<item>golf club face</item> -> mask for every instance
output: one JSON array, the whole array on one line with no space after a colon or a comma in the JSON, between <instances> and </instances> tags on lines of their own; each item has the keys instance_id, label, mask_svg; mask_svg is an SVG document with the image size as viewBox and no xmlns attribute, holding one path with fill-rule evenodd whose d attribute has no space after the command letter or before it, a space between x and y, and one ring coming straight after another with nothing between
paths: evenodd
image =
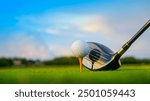
<instances>
[{"instance_id":1,"label":"golf club face","mask_svg":"<svg viewBox=\"0 0 150 101\"><path fill-rule=\"evenodd\" d=\"M83 58L83 65L89 69L95 71L100 70L104 70L111 69L108 67L114 63L114 60L117 61L115 60L116 58L116 56L112 50L105 46L101 44L93 42L88 42L88 45L90 49L89 53ZM115 64L112 65L114 65L117 65L113 67L115 67L118 66L116 67L120 66L120 60L118 59L117 62L115 62Z\"/></svg>"}]
</instances>

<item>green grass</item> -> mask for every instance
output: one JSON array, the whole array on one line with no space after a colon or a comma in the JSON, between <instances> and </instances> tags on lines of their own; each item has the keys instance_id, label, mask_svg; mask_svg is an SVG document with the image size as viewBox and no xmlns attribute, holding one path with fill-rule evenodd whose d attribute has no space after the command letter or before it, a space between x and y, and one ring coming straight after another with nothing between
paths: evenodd
<instances>
[{"instance_id":1,"label":"green grass","mask_svg":"<svg viewBox=\"0 0 150 101\"><path fill-rule=\"evenodd\" d=\"M95 71L97 72L90 71L84 68L84 70L81 74L79 71L79 67L77 66L61 66L37 67L23 67L5 68L1 68L0 71L0 83L3 84L27 84L87 84L85 83L92 84L150 84L150 65L123 65L122 67L117 70L113 71Z\"/></svg>"}]
</instances>

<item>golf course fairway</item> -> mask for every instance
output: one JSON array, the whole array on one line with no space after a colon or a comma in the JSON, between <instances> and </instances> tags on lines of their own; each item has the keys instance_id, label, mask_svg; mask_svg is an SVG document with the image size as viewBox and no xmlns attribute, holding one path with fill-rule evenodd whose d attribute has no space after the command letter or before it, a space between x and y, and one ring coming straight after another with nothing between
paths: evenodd
<instances>
[{"instance_id":1,"label":"golf course fairway","mask_svg":"<svg viewBox=\"0 0 150 101\"><path fill-rule=\"evenodd\" d=\"M0 83L3 84L150 84L150 65L123 65L122 67L117 70L111 71L96 71L94 72L89 70L84 67L83 72L79 72L79 66L42 66L38 67L34 66L28 67L21 67L1 68L0 71Z\"/></svg>"}]
</instances>

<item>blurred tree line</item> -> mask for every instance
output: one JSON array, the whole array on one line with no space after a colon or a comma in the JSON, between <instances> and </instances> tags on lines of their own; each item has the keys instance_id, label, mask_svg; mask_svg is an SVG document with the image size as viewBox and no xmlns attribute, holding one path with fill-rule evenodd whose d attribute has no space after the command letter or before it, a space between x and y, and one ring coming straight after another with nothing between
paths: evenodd
<instances>
[{"instance_id":1,"label":"blurred tree line","mask_svg":"<svg viewBox=\"0 0 150 101\"><path fill-rule=\"evenodd\" d=\"M35 66L48 65L78 65L78 59L74 57L62 57L56 58L52 60L47 60L43 61L37 60L33 60L22 58L6 58L2 57L1 59L0 57L0 67L4 67L19 66L32 66L33 64L33 66L37 65ZM134 57L124 57L126 58L122 58L121 61L122 64L150 64L150 59L138 59Z\"/></svg>"},{"instance_id":2,"label":"blurred tree line","mask_svg":"<svg viewBox=\"0 0 150 101\"><path fill-rule=\"evenodd\" d=\"M3 57L1 58L0 59L0 67L4 67L15 66L25 66L32 65L36 65L36 62L41 60L29 60L25 58L7 58Z\"/></svg>"}]
</instances>

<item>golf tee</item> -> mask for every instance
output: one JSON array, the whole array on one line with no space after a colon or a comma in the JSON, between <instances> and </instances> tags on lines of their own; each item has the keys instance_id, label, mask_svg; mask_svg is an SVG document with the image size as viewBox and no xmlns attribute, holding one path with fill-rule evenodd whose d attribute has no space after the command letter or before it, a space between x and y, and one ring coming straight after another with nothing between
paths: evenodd
<instances>
[{"instance_id":1,"label":"golf tee","mask_svg":"<svg viewBox=\"0 0 150 101\"><path fill-rule=\"evenodd\" d=\"M83 58L81 57L77 58L79 59L80 71L81 73L83 71L82 62Z\"/></svg>"}]
</instances>

